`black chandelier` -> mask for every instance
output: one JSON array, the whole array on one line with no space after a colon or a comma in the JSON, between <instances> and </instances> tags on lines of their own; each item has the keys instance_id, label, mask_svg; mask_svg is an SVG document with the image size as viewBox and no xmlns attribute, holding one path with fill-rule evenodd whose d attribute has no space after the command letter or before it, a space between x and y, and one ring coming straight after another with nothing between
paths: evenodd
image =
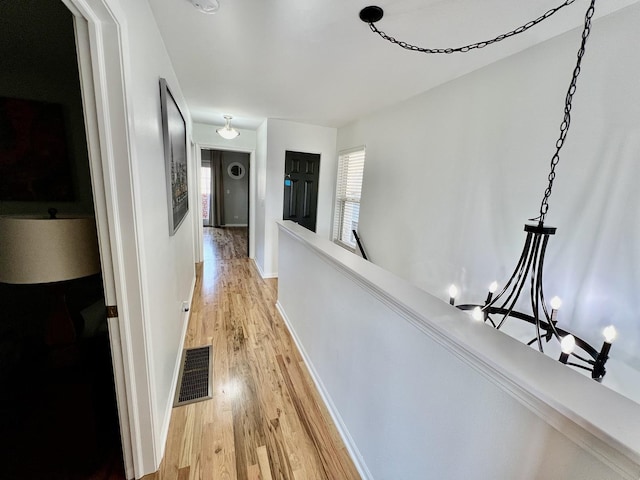
<instances>
[{"instance_id":1,"label":"black chandelier","mask_svg":"<svg viewBox=\"0 0 640 480\"><path fill-rule=\"evenodd\" d=\"M564 115L560 127L560 133L555 145L555 151L551 159L547 185L540 205L539 216L531 219L536 224L525 224L524 230L527 234L521 256L511 276L502 289L496 294L498 288L497 281L491 284L484 304L461 304L456 307L471 312L474 319L488 323L496 329L501 329L508 318L514 318L535 325L535 336L526 345L536 344L539 351L544 353L544 344L554 339L560 343L561 352L559 362L589 371L594 380L601 382L606 373L605 367L611 345L617 333L612 325L604 329L604 342L600 352L581 338L558 326L557 316L561 301L554 296L548 308L543 289L543 268L549 237L557 232L555 227L545 226L544 221L549 208L548 202L556 175L555 171L560 159L559 155L564 144L570 126L572 104L587 40L591 31L591 23L595 8L595 0L591 0L586 13L577 60L565 98ZM370 29L384 39L405 49L421 53L434 54L463 53L478 49L524 32L551 16L563 7L573 4L575 0L567 0L562 4L548 11L536 19L492 39L454 48L424 48L399 41L378 29L374 24L383 17L383 10L376 6L365 7L360 13L360 19L369 25ZM530 314L516 310L516 305L528 282L530 286L528 303L531 309ZM458 289L453 285L449 289L449 303L454 306Z\"/></svg>"}]
</instances>

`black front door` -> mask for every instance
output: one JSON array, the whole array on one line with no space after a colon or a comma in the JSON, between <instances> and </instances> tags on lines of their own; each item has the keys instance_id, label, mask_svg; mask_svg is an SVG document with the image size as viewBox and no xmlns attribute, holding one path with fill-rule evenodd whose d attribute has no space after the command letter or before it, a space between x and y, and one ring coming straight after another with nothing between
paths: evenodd
<instances>
[{"instance_id":1,"label":"black front door","mask_svg":"<svg viewBox=\"0 0 640 480\"><path fill-rule=\"evenodd\" d=\"M285 162L284 198L283 219L293 221L312 231L316 231L316 221L320 155L316 154L286 151Z\"/></svg>"}]
</instances>

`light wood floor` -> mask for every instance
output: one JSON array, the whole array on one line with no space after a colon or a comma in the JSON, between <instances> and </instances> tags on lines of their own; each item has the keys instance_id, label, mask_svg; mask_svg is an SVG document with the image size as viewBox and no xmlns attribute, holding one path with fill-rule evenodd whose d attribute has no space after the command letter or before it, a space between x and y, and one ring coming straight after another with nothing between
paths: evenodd
<instances>
[{"instance_id":1,"label":"light wood floor","mask_svg":"<svg viewBox=\"0 0 640 480\"><path fill-rule=\"evenodd\" d=\"M146 476L145 480L229 479L268 480L312 479L345 480L360 478L315 387L283 321L276 310L277 280L262 280L252 261L247 258L246 228L205 228L205 262L198 266L196 289L185 345L191 347L212 344L214 358L213 399L175 408L172 415L165 455L160 470L154 474Z\"/></svg>"}]
</instances>

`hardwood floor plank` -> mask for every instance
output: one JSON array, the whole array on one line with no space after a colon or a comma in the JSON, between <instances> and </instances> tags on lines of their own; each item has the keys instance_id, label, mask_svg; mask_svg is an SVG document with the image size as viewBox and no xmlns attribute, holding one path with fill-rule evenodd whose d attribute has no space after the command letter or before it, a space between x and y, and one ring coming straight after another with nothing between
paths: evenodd
<instances>
[{"instance_id":1,"label":"hardwood floor plank","mask_svg":"<svg viewBox=\"0 0 640 480\"><path fill-rule=\"evenodd\" d=\"M261 279L254 262L246 257L246 228L223 229L205 228L204 241L205 262L196 266L197 279L184 348L213 344L213 399L175 408L172 414L164 459L158 472L144 478L150 480L346 480L360 478L317 391L288 331L275 306L277 298L277 279Z\"/></svg>"},{"instance_id":2,"label":"hardwood floor plank","mask_svg":"<svg viewBox=\"0 0 640 480\"><path fill-rule=\"evenodd\" d=\"M252 465L248 466L247 470L248 474L248 480L262 480L259 465L255 464L256 465Z\"/></svg>"},{"instance_id":3,"label":"hardwood floor plank","mask_svg":"<svg viewBox=\"0 0 640 480\"><path fill-rule=\"evenodd\" d=\"M195 404L185 406L184 434L180 443L180 450L178 460L178 468L183 469L191 464L191 455L194 438L197 434L195 430Z\"/></svg>"},{"instance_id":4,"label":"hardwood floor plank","mask_svg":"<svg viewBox=\"0 0 640 480\"><path fill-rule=\"evenodd\" d=\"M216 447L213 449L214 455L213 467L211 472L213 476L208 478L221 479L235 479L240 478L237 469L235 441L233 426L233 415L231 411L226 410L222 412L220 421L215 424L208 424L207 427L213 431Z\"/></svg>"},{"instance_id":5,"label":"hardwood floor plank","mask_svg":"<svg viewBox=\"0 0 640 480\"><path fill-rule=\"evenodd\" d=\"M271 467L269 463L269 457L267 453L267 450L265 446L260 446L262 447L258 447L257 452L262 480L272 480L273 478L271 474Z\"/></svg>"},{"instance_id":6,"label":"hardwood floor plank","mask_svg":"<svg viewBox=\"0 0 640 480\"><path fill-rule=\"evenodd\" d=\"M300 363L278 355L278 362L286 385L289 390L297 412L303 426L308 435L312 440L320 456L325 473L328 478L339 478L343 479L356 478L357 473L348 470L338 461L340 457L332 437L332 432L328 427L320 407L311 390L311 386L305 380L300 370Z\"/></svg>"},{"instance_id":7,"label":"hardwood floor plank","mask_svg":"<svg viewBox=\"0 0 640 480\"><path fill-rule=\"evenodd\" d=\"M191 467L187 466L186 467L180 468L178 472L178 475L177 480L189 480L190 478L190 468Z\"/></svg>"},{"instance_id":8,"label":"hardwood floor plank","mask_svg":"<svg viewBox=\"0 0 640 480\"><path fill-rule=\"evenodd\" d=\"M174 480L178 478L179 460L180 448L182 441L184 430L181 428L174 428L172 429L170 425L165 454L160 471L161 474L158 480ZM179 425L184 425L185 421L186 410L183 408L174 409L171 420L171 423Z\"/></svg>"}]
</instances>

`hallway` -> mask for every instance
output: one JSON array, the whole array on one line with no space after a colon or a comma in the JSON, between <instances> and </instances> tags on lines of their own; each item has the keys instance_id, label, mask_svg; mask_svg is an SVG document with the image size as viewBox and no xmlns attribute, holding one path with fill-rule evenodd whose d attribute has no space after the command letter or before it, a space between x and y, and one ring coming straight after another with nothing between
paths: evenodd
<instances>
[{"instance_id":1,"label":"hallway","mask_svg":"<svg viewBox=\"0 0 640 480\"><path fill-rule=\"evenodd\" d=\"M246 256L247 228L204 228L204 263L198 267L196 284L185 348L213 344L213 399L173 409L164 459L157 473L143 477L147 480L227 479L231 480L306 479L348 480L360 478L314 385L286 327L275 307L277 296L277 279L261 279L253 262Z\"/></svg>"}]
</instances>

